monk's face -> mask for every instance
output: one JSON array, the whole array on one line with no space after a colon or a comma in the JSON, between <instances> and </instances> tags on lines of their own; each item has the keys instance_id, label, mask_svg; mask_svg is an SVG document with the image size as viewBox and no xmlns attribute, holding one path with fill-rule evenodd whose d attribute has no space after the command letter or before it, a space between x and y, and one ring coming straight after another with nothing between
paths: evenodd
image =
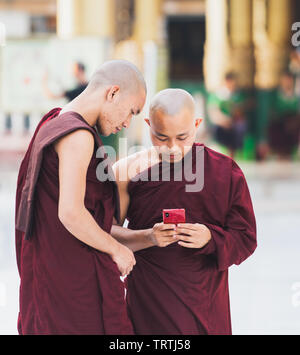
<instances>
[{"instance_id":1,"label":"monk's face","mask_svg":"<svg viewBox=\"0 0 300 355\"><path fill-rule=\"evenodd\" d=\"M143 90L136 94L130 94L117 92L113 95L112 100L108 99L98 119L97 125L98 129L102 135L107 136L111 134L116 134L124 128L128 128L133 117L134 116L139 114L143 107L145 103L146 95Z\"/></svg>"},{"instance_id":2,"label":"monk's face","mask_svg":"<svg viewBox=\"0 0 300 355\"><path fill-rule=\"evenodd\" d=\"M180 161L184 156L192 147L195 141L197 129L202 120L194 118L194 113L188 109L184 109L174 116L170 116L160 111L156 111L151 119L146 121L150 127L150 132L152 143L160 154L162 159L173 162Z\"/></svg>"}]
</instances>

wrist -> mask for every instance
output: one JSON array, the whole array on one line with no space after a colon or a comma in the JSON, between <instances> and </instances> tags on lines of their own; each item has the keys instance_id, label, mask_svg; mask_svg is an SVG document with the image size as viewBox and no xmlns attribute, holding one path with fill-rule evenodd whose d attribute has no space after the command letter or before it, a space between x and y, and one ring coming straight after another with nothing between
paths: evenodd
<instances>
[{"instance_id":1,"label":"wrist","mask_svg":"<svg viewBox=\"0 0 300 355\"><path fill-rule=\"evenodd\" d=\"M120 250L121 244L113 238L112 239L112 244L111 242L110 247L107 253L107 254L111 256L112 258L120 253Z\"/></svg>"},{"instance_id":2,"label":"wrist","mask_svg":"<svg viewBox=\"0 0 300 355\"><path fill-rule=\"evenodd\" d=\"M155 246L156 244L154 242L152 237L153 233L153 228L148 228L150 229L147 229L143 231L144 239L146 243L149 247Z\"/></svg>"}]
</instances>

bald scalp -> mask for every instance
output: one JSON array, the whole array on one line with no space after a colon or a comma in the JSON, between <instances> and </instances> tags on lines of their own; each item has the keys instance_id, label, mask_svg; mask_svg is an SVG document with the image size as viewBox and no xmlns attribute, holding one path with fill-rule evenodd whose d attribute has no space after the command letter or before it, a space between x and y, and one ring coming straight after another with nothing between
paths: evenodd
<instances>
[{"instance_id":1,"label":"bald scalp","mask_svg":"<svg viewBox=\"0 0 300 355\"><path fill-rule=\"evenodd\" d=\"M174 116L180 112L185 109L190 111L194 116L195 110L195 102L192 96L186 91L182 89L165 89L156 94L153 98L150 105L150 119L154 118L157 112L160 112L169 116Z\"/></svg>"},{"instance_id":2,"label":"bald scalp","mask_svg":"<svg viewBox=\"0 0 300 355\"><path fill-rule=\"evenodd\" d=\"M142 90L147 94L147 89L146 84L144 78L142 74L136 66L128 61L122 60L113 60L104 63L97 69L91 78L88 86L88 90L97 90L106 86L111 86L115 85L120 87L120 91L134 94Z\"/></svg>"}]
</instances>

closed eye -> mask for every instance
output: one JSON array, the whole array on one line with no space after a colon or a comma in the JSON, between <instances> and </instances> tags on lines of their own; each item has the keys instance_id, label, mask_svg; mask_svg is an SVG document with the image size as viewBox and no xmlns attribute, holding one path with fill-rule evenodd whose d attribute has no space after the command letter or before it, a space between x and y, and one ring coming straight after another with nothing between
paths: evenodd
<instances>
[{"instance_id":1,"label":"closed eye","mask_svg":"<svg viewBox=\"0 0 300 355\"><path fill-rule=\"evenodd\" d=\"M168 140L168 138L161 138L157 137L158 140L162 142L164 142Z\"/></svg>"}]
</instances>

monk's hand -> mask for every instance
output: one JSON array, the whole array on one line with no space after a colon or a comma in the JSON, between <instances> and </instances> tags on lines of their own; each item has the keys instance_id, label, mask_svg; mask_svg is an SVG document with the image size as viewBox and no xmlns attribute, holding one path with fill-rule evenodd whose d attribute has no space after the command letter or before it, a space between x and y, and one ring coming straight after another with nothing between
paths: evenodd
<instances>
[{"instance_id":1,"label":"monk's hand","mask_svg":"<svg viewBox=\"0 0 300 355\"><path fill-rule=\"evenodd\" d=\"M156 223L153 227L150 233L150 239L152 243L156 246L161 247L165 247L179 240L176 235L176 231L175 230L176 226L173 224Z\"/></svg>"},{"instance_id":2,"label":"monk's hand","mask_svg":"<svg viewBox=\"0 0 300 355\"><path fill-rule=\"evenodd\" d=\"M111 254L112 260L116 263L119 270L121 274L121 276L129 275L133 268L136 263L136 261L133 252L127 247L119 243L117 243L113 253Z\"/></svg>"},{"instance_id":3,"label":"monk's hand","mask_svg":"<svg viewBox=\"0 0 300 355\"><path fill-rule=\"evenodd\" d=\"M202 224L197 224L199 223L193 224L186 223L182 224L178 224L176 231L179 241L178 244L184 247L189 248L203 248L211 239L212 238L210 230L204 225Z\"/></svg>"}]
</instances>

